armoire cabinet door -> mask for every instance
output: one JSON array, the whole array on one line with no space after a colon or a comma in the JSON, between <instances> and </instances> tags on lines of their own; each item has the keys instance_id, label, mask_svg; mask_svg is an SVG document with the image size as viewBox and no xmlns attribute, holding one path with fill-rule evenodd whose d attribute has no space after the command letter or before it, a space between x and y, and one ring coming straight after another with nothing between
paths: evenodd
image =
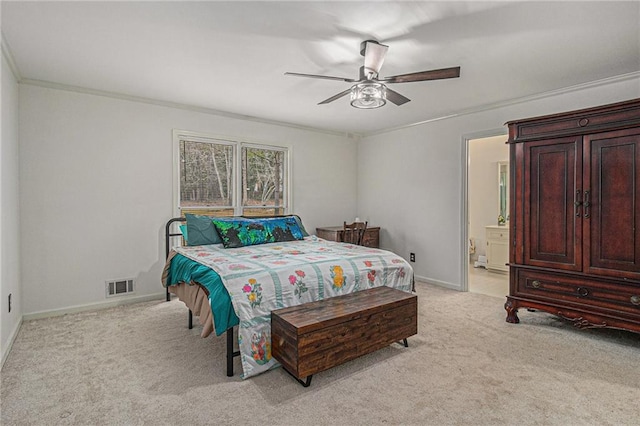
<instances>
[{"instance_id":1,"label":"armoire cabinet door","mask_svg":"<svg viewBox=\"0 0 640 426\"><path fill-rule=\"evenodd\" d=\"M585 209L583 230L584 240L584 272L588 273L640 279L640 234L637 228L640 226L640 149L640 130L632 129L584 136L585 163L584 167L585 175L584 187L585 199L589 204Z\"/></svg>"},{"instance_id":2,"label":"armoire cabinet door","mask_svg":"<svg viewBox=\"0 0 640 426\"><path fill-rule=\"evenodd\" d=\"M582 174L582 137L560 138L530 143L525 146L524 155L525 172L524 181L524 222L525 230L524 263L529 265L579 271L582 266L581 228Z\"/></svg>"}]
</instances>

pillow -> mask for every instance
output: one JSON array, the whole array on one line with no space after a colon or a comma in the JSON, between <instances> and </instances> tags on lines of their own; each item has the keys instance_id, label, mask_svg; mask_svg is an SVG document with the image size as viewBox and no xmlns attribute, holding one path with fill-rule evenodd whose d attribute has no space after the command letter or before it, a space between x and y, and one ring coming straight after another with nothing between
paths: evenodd
<instances>
[{"instance_id":1,"label":"pillow","mask_svg":"<svg viewBox=\"0 0 640 426\"><path fill-rule=\"evenodd\" d=\"M187 245L191 246L198 245L220 244L222 241L215 228L212 221L213 218L209 216L190 214L185 214L187 226L187 233L188 237L187 241Z\"/></svg>"},{"instance_id":2,"label":"pillow","mask_svg":"<svg viewBox=\"0 0 640 426\"><path fill-rule=\"evenodd\" d=\"M286 218L293 217L295 220L299 228L302 233L303 237L307 237L310 235L306 230L299 216L294 214L286 216L275 216L272 218ZM241 216L238 218L259 219L257 218L253 218L245 216ZM268 217L267 217L265 218L258 218L261 219L273 219Z\"/></svg>"},{"instance_id":3,"label":"pillow","mask_svg":"<svg viewBox=\"0 0 640 426\"><path fill-rule=\"evenodd\" d=\"M302 233L303 237L305 237L309 236L309 235L301 221L300 217L296 215L292 215L291 217L293 217Z\"/></svg>"},{"instance_id":4,"label":"pillow","mask_svg":"<svg viewBox=\"0 0 640 426\"><path fill-rule=\"evenodd\" d=\"M252 219L246 218L238 219L236 218L230 219L218 218L212 220L213 224L219 235L225 248L234 248L252 245L299 240L305 238L294 217L280 217L278 218L270 218Z\"/></svg>"},{"instance_id":5,"label":"pillow","mask_svg":"<svg viewBox=\"0 0 640 426\"><path fill-rule=\"evenodd\" d=\"M184 241L188 244L188 234L187 225L180 225L179 228L181 233L182 233Z\"/></svg>"}]
</instances>

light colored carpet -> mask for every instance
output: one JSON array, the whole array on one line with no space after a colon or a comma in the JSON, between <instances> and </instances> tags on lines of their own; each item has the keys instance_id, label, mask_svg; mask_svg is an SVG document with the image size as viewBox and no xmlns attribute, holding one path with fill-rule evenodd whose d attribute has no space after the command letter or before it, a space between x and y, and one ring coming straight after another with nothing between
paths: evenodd
<instances>
[{"instance_id":1,"label":"light colored carpet","mask_svg":"<svg viewBox=\"0 0 640 426\"><path fill-rule=\"evenodd\" d=\"M68 424L171 425L189 424L296 425L420 424L429 425L636 425L640 424L640 334L601 330L578 330L548 314L520 311L521 325L505 323L504 299L477 294L457 292L417 282L419 302L419 334L408 339L410 348L394 345L314 376L310 388L303 388L280 368L246 380L225 376L224 337L199 338L199 328L186 329L186 309L181 302L149 302L93 312L25 322L2 371L1 398L1 425L64 425Z\"/></svg>"}]
</instances>

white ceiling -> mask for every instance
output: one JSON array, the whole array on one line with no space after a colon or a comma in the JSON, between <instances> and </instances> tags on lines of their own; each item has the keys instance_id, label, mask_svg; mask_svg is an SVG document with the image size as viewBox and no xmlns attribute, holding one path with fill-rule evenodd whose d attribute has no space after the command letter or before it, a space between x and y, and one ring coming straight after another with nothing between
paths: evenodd
<instances>
[{"instance_id":1,"label":"white ceiling","mask_svg":"<svg viewBox=\"0 0 640 426\"><path fill-rule=\"evenodd\" d=\"M365 2L181 1L101 2L1 1L2 34L23 83L51 83L190 106L331 131L364 134L395 128L573 86L640 71L640 2L480 2L413 2L369 1ZM373 38L390 47L380 74L386 76L461 65L460 79L394 84L389 86L413 101L399 107L390 103L376 110L358 110L350 106L348 96L323 106L317 103L350 87L350 83L285 76L285 71L356 78L363 59L359 53L360 41Z\"/></svg>"}]
</instances>

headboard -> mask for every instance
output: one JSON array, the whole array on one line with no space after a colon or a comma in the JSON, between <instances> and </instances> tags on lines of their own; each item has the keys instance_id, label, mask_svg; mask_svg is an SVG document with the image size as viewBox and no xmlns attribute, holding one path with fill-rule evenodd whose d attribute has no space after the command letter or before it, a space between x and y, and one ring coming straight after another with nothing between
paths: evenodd
<instances>
[{"instance_id":1,"label":"headboard","mask_svg":"<svg viewBox=\"0 0 640 426\"><path fill-rule=\"evenodd\" d=\"M165 260L168 258L171 246L170 242L172 237L182 236L182 233L178 230L179 231L172 230L172 225L177 222L180 223L180 222L185 223L187 218L183 217L175 217L177 218L172 218L166 223L165 230ZM166 288L166 301L170 301L169 285Z\"/></svg>"}]
</instances>

